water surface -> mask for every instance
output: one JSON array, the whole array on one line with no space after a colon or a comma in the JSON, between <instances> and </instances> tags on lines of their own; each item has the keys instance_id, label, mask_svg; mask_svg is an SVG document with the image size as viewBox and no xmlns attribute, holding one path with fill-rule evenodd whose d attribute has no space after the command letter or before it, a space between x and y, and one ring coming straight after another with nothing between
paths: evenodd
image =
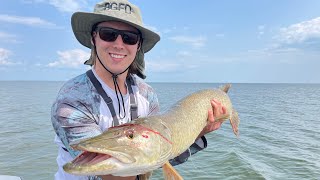
<instances>
[{"instance_id":1,"label":"water surface","mask_svg":"<svg viewBox=\"0 0 320 180\"><path fill-rule=\"evenodd\" d=\"M241 119L239 130L240 134L239 138L235 138L229 123L223 124L222 128L208 135L208 147L190 158L188 162L175 167L185 179L225 179L229 180L252 179L320 179L320 122L319 118L320 112L320 84L233 84L229 94ZM57 169L56 164L57 146L53 143L54 133L50 118L50 109L62 82L45 82L19 81L5 82L1 81L0 86L0 174L19 176L26 180L41 179L53 179L54 174ZM178 83L150 83L157 91L162 111L167 109L178 100L190 93L203 89L217 87L222 84ZM154 174L153 179L162 179L162 170L157 170Z\"/></svg>"}]
</instances>

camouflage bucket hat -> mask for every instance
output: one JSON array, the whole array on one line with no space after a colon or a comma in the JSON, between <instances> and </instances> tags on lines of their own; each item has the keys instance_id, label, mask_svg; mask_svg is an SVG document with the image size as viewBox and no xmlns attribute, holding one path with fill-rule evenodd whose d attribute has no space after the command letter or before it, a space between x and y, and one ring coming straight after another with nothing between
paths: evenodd
<instances>
[{"instance_id":1,"label":"camouflage bucket hat","mask_svg":"<svg viewBox=\"0 0 320 180\"><path fill-rule=\"evenodd\" d=\"M144 27L141 14L139 8L126 0L104 0L96 4L93 13L83 12L77 12L72 15L71 22L72 28L75 36L78 41L83 45L91 49L91 33L93 25L94 25L100 22L109 21L117 21L126 23L134 27L140 31L142 35L143 42L140 52L139 50L136 56L136 59L140 73L144 76L144 54L153 48L158 41L160 40L160 36L156 33ZM92 66L94 56L93 58L91 54L91 58L84 63Z\"/></svg>"}]
</instances>

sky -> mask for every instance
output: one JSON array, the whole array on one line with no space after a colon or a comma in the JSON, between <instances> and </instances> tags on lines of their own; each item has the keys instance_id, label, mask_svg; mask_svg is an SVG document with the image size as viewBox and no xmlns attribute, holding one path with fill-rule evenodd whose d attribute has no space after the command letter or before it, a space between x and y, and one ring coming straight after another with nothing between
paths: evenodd
<instances>
[{"instance_id":1,"label":"sky","mask_svg":"<svg viewBox=\"0 0 320 180\"><path fill-rule=\"evenodd\" d=\"M189 1L165 0L158 1L146 0L130 0L140 8L145 26L159 34L161 38L160 42L150 51L145 54L147 82L170 82L245 83L320 83L320 0L303 1L299 0L244 0L240 1L230 0L219 1L215 0ZM89 57L90 50L82 46L74 37L71 26L71 17L74 12L79 11L92 12L95 4L100 1L85 0L2 0L0 7L0 80L8 80L65 81L83 73L90 68L82 63Z\"/></svg>"}]
</instances>

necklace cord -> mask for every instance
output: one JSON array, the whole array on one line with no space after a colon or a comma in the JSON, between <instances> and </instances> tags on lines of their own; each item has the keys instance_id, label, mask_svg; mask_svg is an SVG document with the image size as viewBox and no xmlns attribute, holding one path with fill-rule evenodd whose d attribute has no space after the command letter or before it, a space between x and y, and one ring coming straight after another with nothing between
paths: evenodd
<instances>
[{"instance_id":1,"label":"necklace cord","mask_svg":"<svg viewBox=\"0 0 320 180\"><path fill-rule=\"evenodd\" d=\"M100 63L101 63L105 70L107 70L112 76L113 81L116 94L116 96L118 101L119 113L119 117L120 119L124 119L126 116L126 112L124 102L123 96L120 89L119 84L117 82L118 75L120 75L127 71L128 70L130 66L126 68L123 72L116 74L107 69L100 59L97 52L96 47L93 49L95 49L97 57ZM121 98L123 110L123 116L121 116L120 100L118 94L118 90Z\"/></svg>"}]
</instances>

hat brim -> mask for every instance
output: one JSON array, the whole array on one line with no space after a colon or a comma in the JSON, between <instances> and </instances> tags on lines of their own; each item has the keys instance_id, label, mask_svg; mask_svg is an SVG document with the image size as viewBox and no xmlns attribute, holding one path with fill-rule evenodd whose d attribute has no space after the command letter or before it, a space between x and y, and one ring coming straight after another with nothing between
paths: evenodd
<instances>
[{"instance_id":1,"label":"hat brim","mask_svg":"<svg viewBox=\"0 0 320 180\"><path fill-rule=\"evenodd\" d=\"M71 22L72 28L75 36L78 41L83 45L89 48L91 48L91 36L92 26L97 23L107 21L118 21L126 23L136 28L141 32L143 40L142 49L143 47L144 52L147 52L152 49L155 45L160 39L160 36L156 33L150 30L131 22L126 20L106 15L102 14L91 13L85 12L77 12L72 15Z\"/></svg>"}]
</instances>

